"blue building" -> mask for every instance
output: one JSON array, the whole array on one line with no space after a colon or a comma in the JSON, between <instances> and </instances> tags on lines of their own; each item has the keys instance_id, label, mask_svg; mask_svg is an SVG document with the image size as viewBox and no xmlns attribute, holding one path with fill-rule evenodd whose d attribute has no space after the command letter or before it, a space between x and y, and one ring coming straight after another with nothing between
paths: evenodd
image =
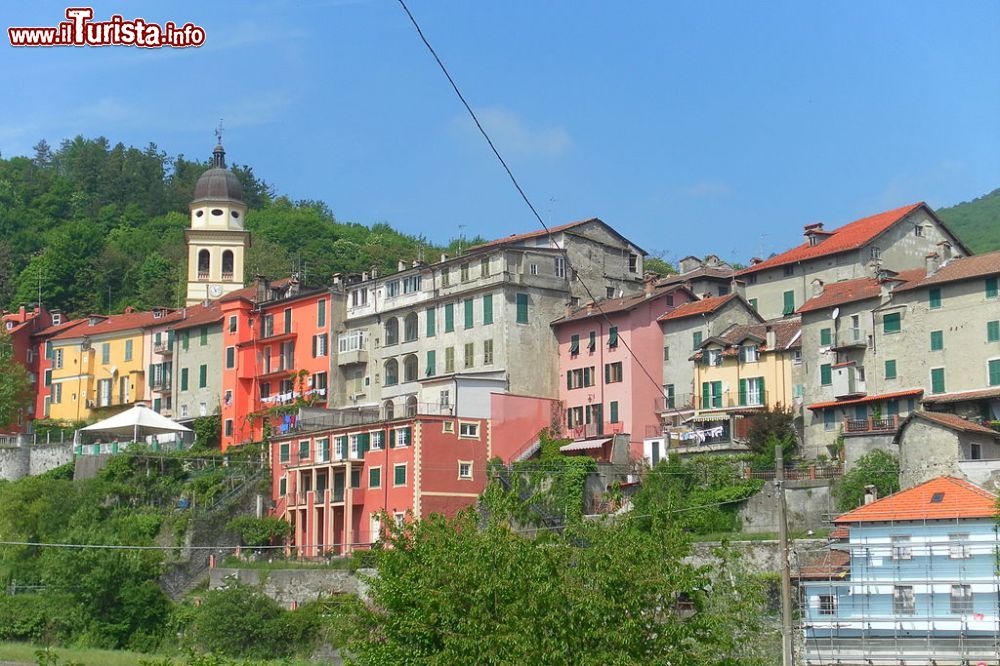
<instances>
[{"instance_id":1,"label":"blue building","mask_svg":"<svg viewBox=\"0 0 1000 666\"><path fill-rule=\"evenodd\" d=\"M798 576L805 643L801 664L881 664L996 665L1000 660L1000 578L997 573L998 551L997 497L969 482L951 477L940 477L871 503L836 518L834 536L839 539L814 562L801 566Z\"/></svg>"}]
</instances>

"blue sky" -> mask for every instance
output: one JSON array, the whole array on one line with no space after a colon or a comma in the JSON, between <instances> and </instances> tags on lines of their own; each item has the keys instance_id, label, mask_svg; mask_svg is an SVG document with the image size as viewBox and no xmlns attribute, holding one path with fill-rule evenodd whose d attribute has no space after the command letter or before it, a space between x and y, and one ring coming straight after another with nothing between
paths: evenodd
<instances>
[{"instance_id":1,"label":"blue sky","mask_svg":"<svg viewBox=\"0 0 1000 666\"><path fill-rule=\"evenodd\" d=\"M711 252L739 262L798 243L802 225L819 220L830 226L921 199L939 208L1000 188L1000 2L727 2L697 3L510 0L499 2L409 0L410 7L544 217L553 224L598 215L649 251L671 258ZM249 165L283 194L326 201L340 220L370 224L382 221L441 243L460 234L496 237L537 227L394 0L303 0L299 2L94 2L96 19L116 13L160 23L191 21L206 28L207 42L199 49L72 48L18 49L0 45L0 154L26 154L43 137L53 144L79 133L142 146L153 140L167 153L207 159L221 117L230 160ZM1 0L3 25L56 25L66 4Z\"/></svg>"}]
</instances>

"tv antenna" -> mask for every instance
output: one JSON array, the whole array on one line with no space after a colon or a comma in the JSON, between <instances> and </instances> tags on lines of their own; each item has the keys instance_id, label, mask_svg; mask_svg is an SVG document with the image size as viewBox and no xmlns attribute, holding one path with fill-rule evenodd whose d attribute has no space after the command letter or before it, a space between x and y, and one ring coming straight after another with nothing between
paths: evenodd
<instances>
[{"instance_id":1,"label":"tv antenna","mask_svg":"<svg viewBox=\"0 0 1000 666\"><path fill-rule=\"evenodd\" d=\"M218 145L222 145L223 124L223 120L221 117L217 126L214 132L215 136L216 136Z\"/></svg>"}]
</instances>

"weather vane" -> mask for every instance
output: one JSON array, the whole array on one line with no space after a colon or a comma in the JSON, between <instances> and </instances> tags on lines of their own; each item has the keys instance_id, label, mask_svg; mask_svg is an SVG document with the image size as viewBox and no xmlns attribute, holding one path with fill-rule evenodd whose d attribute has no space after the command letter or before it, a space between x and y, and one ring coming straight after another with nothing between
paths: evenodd
<instances>
[{"instance_id":1,"label":"weather vane","mask_svg":"<svg viewBox=\"0 0 1000 666\"><path fill-rule=\"evenodd\" d=\"M221 145L222 140L223 124L223 120L224 119L220 118L218 125L214 132L217 139L218 144Z\"/></svg>"}]
</instances>

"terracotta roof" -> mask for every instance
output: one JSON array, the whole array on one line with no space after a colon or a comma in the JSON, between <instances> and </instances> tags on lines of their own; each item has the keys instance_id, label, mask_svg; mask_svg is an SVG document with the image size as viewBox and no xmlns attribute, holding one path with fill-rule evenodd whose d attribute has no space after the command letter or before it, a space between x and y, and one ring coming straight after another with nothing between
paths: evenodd
<instances>
[{"instance_id":1,"label":"terracotta roof","mask_svg":"<svg viewBox=\"0 0 1000 666\"><path fill-rule=\"evenodd\" d=\"M212 301L207 304L199 304L185 308L182 314L182 319L176 323L170 326L168 330L179 330L198 325L214 323L222 320L224 315L221 310L219 301Z\"/></svg>"},{"instance_id":2,"label":"terracotta roof","mask_svg":"<svg viewBox=\"0 0 1000 666\"><path fill-rule=\"evenodd\" d=\"M929 404L935 404L954 403L996 398L1000 397L1000 387L995 388L985 389L931 395L924 398L922 403Z\"/></svg>"},{"instance_id":3,"label":"terracotta roof","mask_svg":"<svg viewBox=\"0 0 1000 666\"><path fill-rule=\"evenodd\" d=\"M227 302L240 299L244 299L254 302L257 292L257 285L255 284L229 293L218 299L218 302ZM283 278L270 281L269 286L273 289L280 289L286 287L291 282L291 278Z\"/></svg>"},{"instance_id":4,"label":"terracotta roof","mask_svg":"<svg viewBox=\"0 0 1000 666\"><path fill-rule=\"evenodd\" d=\"M954 258L941 266L934 272L920 280L915 281L898 288L899 292L951 282L990 276L1000 275L1000 251L985 254Z\"/></svg>"},{"instance_id":5,"label":"terracotta roof","mask_svg":"<svg viewBox=\"0 0 1000 666\"><path fill-rule=\"evenodd\" d=\"M844 578L850 573L850 555L847 551L836 549L828 549L815 556L805 563L801 563L796 578L806 580L824 580L832 578Z\"/></svg>"},{"instance_id":6,"label":"terracotta roof","mask_svg":"<svg viewBox=\"0 0 1000 666\"><path fill-rule=\"evenodd\" d=\"M911 418L918 418L939 424L953 430L985 434L996 438L1000 438L1000 433L951 413L926 411L920 411L913 414Z\"/></svg>"},{"instance_id":7,"label":"terracotta roof","mask_svg":"<svg viewBox=\"0 0 1000 666\"><path fill-rule=\"evenodd\" d=\"M808 409L812 410L823 409L833 407L851 406L894 399L913 397L919 396L923 393L923 389L910 389L901 391L846 400L822 402L809 405Z\"/></svg>"},{"instance_id":8,"label":"terracotta roof","mask_svg":"<svg viewBox=\"0 0 1000 666\"><path fill-rule=\"evenodd\" d=\"M831 231L824 231L825 240L813 246L806 242L792 249L737 272L737 275L744 275L775 267L839 253L859 248L888 229L894 224L918 208L927 206L922 202L912 204L857 220Z\"/></svg>"},{"instance_id":9,"label":"terracotta roof","mask_svg":"<svg viewBox=\"0 0 1000 666\"><path fill-rule=\"evenodd\" d=\"M468 252L476 251L510 243L518 242L544 236L550 233L556 233L568 230L581 225L591 222L603 222L597 217L569 223L549 228L520 234L513 234L507 237L498 239L467 248Z\"/></svg>"},{"instance_id":10,"label":"terracotta roof","mask_svg":"<svg viewBox=\"0 0 1000 666\"><path fill-rule=\"evenodd\" d=\"M83 319L81 326L75 326L52 337L53 340L76 338L83 336L94 336L134 329L139 329L157 325L162 325L178 320L181 316L180 311L169 312L155 318L152 311L141 311L108 316L94 315L101 318L94 326L90 325L90 317Z\"/></svg>"},{"instance_id":11,"label":"terracotta roof","mask_svg":"<svg viewBox=\"0 0 1000 666\"><path fill-rule=\"evenodd\" d=\"M737 345L750 336L766 342L767 328L771 328L775 334L775 349L782 350L796 346L792 344L797 341L797 336L801 329L801 320L797 318L773 320L755 324L733 324L719 335L712 338L724 344ZM764 346L761 351L769 351Z\"/></svg>"},{"instance_id":12,"label":"terracotta roof","mask_svg":"<svg viewBox=\"0 0 1000 666\"><path fill-rule=\"evenodd\" d=\"M844 540L849 539L849 535L850 531L848 526L836 526L830 531L829 538L832 540Z\"/></svg>"},{"instance_id":13,"label":"terracotta roof","mask_svg":"<svg viewBox=\"0 0 1000 666\"><path fill-rule=\"evenodd\" d=\"M701 278L713 278L718 279L731 280L734 274L734 270L730 267L726 268L718 267L702 267L682 274L673 274L660 278L657 282L657 286L662 286L672 284L678 284Z\"/></svg>"},{"instance_id":14,"label":"terracotta roof","mask_svg":"<svg viewBox=\"0 0 1000 666\"><path fill-rule=\"evenodd\" d=\"M65 331L77 325L86 323L87 319L79 318L80 319L69 320L57 325L52 325L33 334L36 337L41 337L50 338L61 332Z\"/></svg>"},{"instance_id":15,"label":"terracotta roof","mask_svg":"<svg viewBox=\"0 0 1000 666\"><path fill-rule=\"evenodd\" d=\"M796 312L802 313L825 309L845 304L879 297L881 293L881 284L878 279L873 277L840 281L825 284L821 294L806 301ZM903 270L888 280L905 283L894 288L899 291L908 282L922 278L925 274L925 268Z\"/></svg>"},{"instance_id":16,"label":"terracotta roof","mask_svg":"<svg viewBox=\"0 0 1000 666\"><path fill-rule=\"evenodd\" d=\"M725 296L707 298L691 302L684 304L665 314L659 317L658 321L663 321L680 319L692 316L706 314L714 312L737 297L736 293L732 293Z\"/></svg>"},{"instance_id":17,"label":"terracotta roof","mask_svg":"<svg viewBox=\"0 0 1000 666\"><path fill-rule=\"evenodd\" d=\"M552 324L556 325L573 321L577 321L597 316L607 315L629 311L643 304L663 297L669 294L684 290L692 299L695 295L682 285L669 285L665 287L657 287L648 298L643 292L637 295L620 298L601 299L597 302L600 306L600 310L596 307L582 306L573 311L570 315L555 320ZM664 305L663 309L673 306ZM588 313L588 307L592 310Z\"/></svg>"},{"instance_id":18,"label":"terracotta roof","mask_svg":"<svg viewBox=\"0 0 1000 666\"><path fill-rule=\"evenodd\" d=\"M925 520L945 520L965 518L994 518L997 512L997 496L964 480L947 476L942 476L886 497L839 516L833 521L837 524L848 524L852 523Z\"/></svg>"}]
</instances>

